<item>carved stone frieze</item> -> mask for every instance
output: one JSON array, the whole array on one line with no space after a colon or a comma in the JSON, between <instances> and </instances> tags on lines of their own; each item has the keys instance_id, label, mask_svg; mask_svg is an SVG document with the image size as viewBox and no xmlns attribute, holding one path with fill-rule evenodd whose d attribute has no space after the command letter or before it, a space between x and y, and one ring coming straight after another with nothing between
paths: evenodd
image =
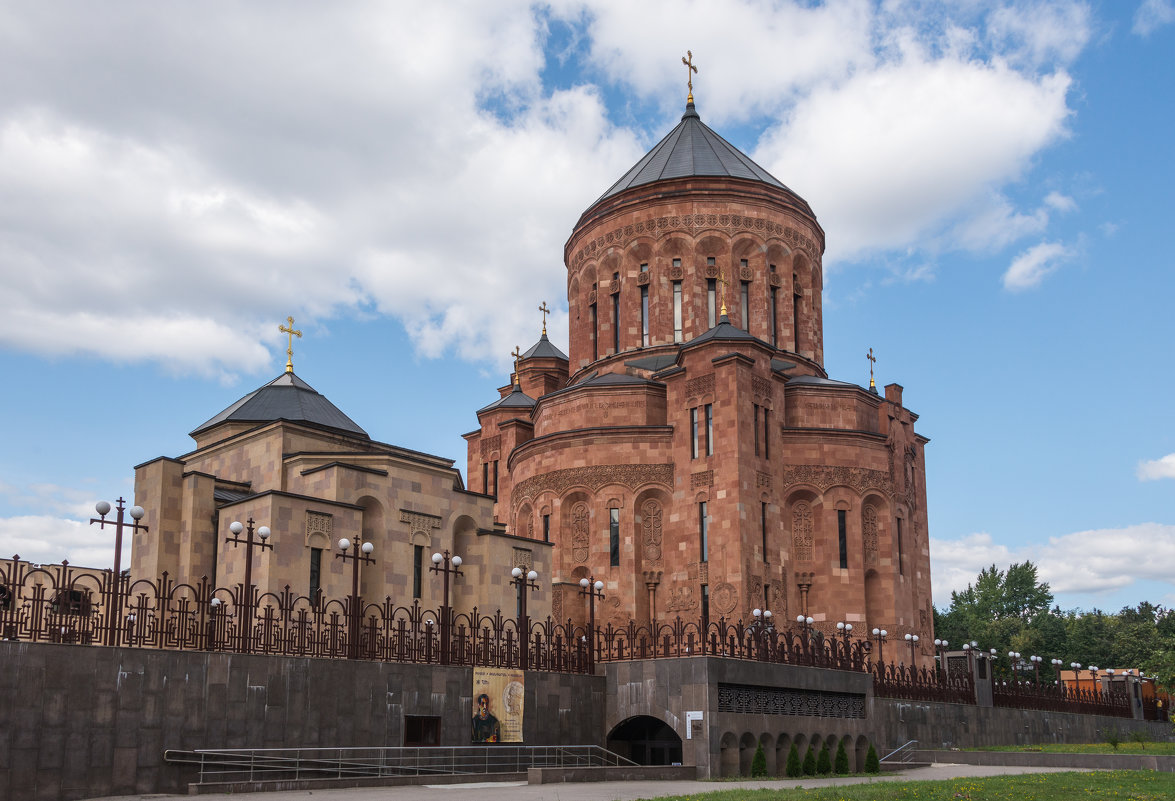
<instances>
[{"instance_id":1,"label":"carved stone frieze","mask_svg":"<svg viewBox=\"0 0 1175 801\"><path fill-rule=\"evenodd\" d=\"M530 549L514 547L513 550L513 566L522 568L525 572L533 569L534 565L533 553Z\"/></svg>"},{"instance_id":2,"label":"carved stone frieze","mask_svg":"<svg viewBox=\"0 0 1175 801\"><path fill-rule=\"evenodd\" d=\"M670 279L676 281L683 280L684 276L684 270L681 264L675 264L671 266L670 273Z\"/></svg>"},{"instance_id":3,"label":"carved stone frieze","mask_svg":"<svg viewBox=\"0 0 1175 801\"><path fill-rule=\"evenodd\" d=\"M430 530L440 528L441 524L441 517L424 513L413 512L401 509L400 522L408 524L413 535L420 533L427 536Z\"/></svg>"},{"instance_id":4,"label":"carved stone frieze","mask_svg":"<svg viewBox=\"0 0 1175 801\"><path fill-rule=\"evenodd\" d=\"M563 592L557 591L553 593L552 600L552 617L555 621L559 621L563 620Z\"/></svg>"},{"instance_id":5,"label":"carved stone frieze","mask_svg":"<svg viewBox=\"0 0 1175 801\"><path fill-rule=\"evenodd\" d=\"M667 612L685 612L695 610L698 606L698 601L694 594L692 587L688 585L679 585L670 590L664 608Z\"/></svg>"},{"instance_id":6,"label":"carved stone frieze","mask_svg":"<svg viewBox=\"0 0 1175 801\"><path fill-rule=\"evenodd\" d=\"M633 490L648 484L659 484L671 489L673 481L673 464L621 464L588 466L553 471L523 480L514 489L512 501L518 505L547 490L559 496L566 490L575 487L584 487L593 492L612 484L618 484Z\"/></svg>"},{"instance_id":7,"label":"carved stone frieze","mask_svg":"<svg viewBox=\"0 0 1175 801\"><path fill-rule=\"evenodd\" d=\"M750 282L753 278L751 267L743 265L744 266L740 266L739 277L741 281Z\"/></svg>"},{"instance_id":8,"label":"carved stone frieze","mask_svg":"<svg viewBox=\"0 0 1175 801\"><path fill-rule=\"evenodd\" d=\"M713 374L709 374L693 378L687 381L685 390L687 397L696 398L708 393L713 393L715 389L715 378Z\"/></svg>"},{"instance_id":9,"label":"carved stone frieze","mask_svg":"<svg viewBox=\"0 0 1175 801\"><path fill-rule=\"evenodd\" d=\"M769 282L772 287L781 287L783 284L783 280L781 275L777 272L772 272L769 277Z\"/></svg>"},{"instance_id":10,"label":"carved stone frieze","mask_svg":"<svg viewBox=\"0 0 1175 801\"><path fill-rule=\"evenodd\" d=\"M738 592L736 587L732 584L728 582L719 583L713 590L712 595L712 605L714 609L719 615L728 616L736 607L738 603Z\"/></svg>"},{"instance_id":11,"label":"carved stone frieze","mask_svg":"<svg viewBox=\"0 0 1175 801\"><path fill-rule=\"evenodd\" d=\"M482 459L488 458L491 454L500 450L501 444L501 438L499 434L494 436L483 438L480 443L480 448Z\"/></svg>"},{"instance_id":12,"label":"carved stone frieze","mask_svg":"<svg viewBox=\"0 0 1175 801\"><path fill-rule=\"evenodd\" d=\"M696 490L700 488L705 488L713 486L713 470L708 470L691 474L691 490Z\"/></svg>"},{"instance_id":13,"label":"carved stone frieze","mask_svg":"<svg viewBox=\"0 0 1175 801\"><path fill-rule=\"evenodd\" d=\"M877 509L871 505L866 505L862 512L862 521L864 556L864 562L866 566L876 566L879 562L879 542Z\"/></svg>"},{"instance_id":14,"label":"carved stone frieze","mask_svg":"<svg viewBox=\"0 0 1175 801\"><path fill-rule=\"evenodd\" d=\"M306 516L306 541L309 545L312 537L317 534L325 537L328 543L332 542L333 536L333 519L331 515L312 511L307 511Z\"/></svg>"},{"instance_id":15,"label":"carved stone frieze","mask_svg":"<svg viewBox=\"0 0 1175 801\"><path fill-rule=\"evenodd\" d=\"M884 471L854 467L815 465L793 465L784 468L783 482L785 486L803 483L814 485L823 491L833 486L842 485L848 486L860 493L870 489L879 491L887 495L892 495L892 480Z\"/></svg>"}]
</instances>

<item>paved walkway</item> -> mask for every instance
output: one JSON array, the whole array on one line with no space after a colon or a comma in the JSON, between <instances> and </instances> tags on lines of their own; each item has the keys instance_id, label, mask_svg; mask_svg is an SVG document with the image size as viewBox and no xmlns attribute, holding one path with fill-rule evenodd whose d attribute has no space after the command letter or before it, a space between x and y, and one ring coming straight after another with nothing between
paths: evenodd
<instances>
[{"instance_id":1,"label":"paved walkway","mask_svg":"<svg viewBox=\"0 0 1175 801\"><path fill-rule=\"evenodd\" d=\"M253 799L257 801L307 801L311 796L313 801L456 801L476 795L477 801L633 801L679 795L692 795L734 788L808 788L900 780L933 780L1031 773L1043 773L1075 770L1070 768L1063 769L951 764L936 764L899 773L885 773L878 776L796 780L750 780L730 783L718 781L658 781L577 783L534 785L516 782L488 782L460 784L301 790L245 794L210 794L197 796L205 801ZM88 801L136 801L189 798L193 796L154 794L112 797Z\"/></svg>"}]
</instances>

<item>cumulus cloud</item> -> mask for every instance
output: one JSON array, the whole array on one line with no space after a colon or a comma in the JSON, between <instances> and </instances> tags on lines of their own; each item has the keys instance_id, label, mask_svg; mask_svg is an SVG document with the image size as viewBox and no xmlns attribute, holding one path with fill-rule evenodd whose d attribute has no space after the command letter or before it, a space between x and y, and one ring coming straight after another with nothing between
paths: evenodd
<instances>
[{"instance_id":1,"label":"cumulus cloud","mask_svg":"<svg viewBox=\"0 0 1175 801\"><path fill-rule=\"evenodd\" d=\"M31 515L0 518L0 552L5 558L18 555L25 561L54 564L66 560L76 566L103 568L113 568L114 534L102 536L97 527L81 521L45 515ZM130 565L130 537L123 542L122 566Z\"/></svg>"},{"instance_id":2,"label":"cumulus cloud","mask_svg":"<svg viewBox=\"0 0 1175 801\"><path fill-rule=\"evenodd\" d=\"M1004 288L1011 291L1020 291L1036 287L1043 281L1045 277L1056 270L1066 261L1072 257L1071 249L1059 243L1045 242L1036 245L1018 255L1003 276Z\"/></svg>"},{"instance_id":3,"label":"cumulus cloud","mask_svg":"<svg viewBox=\"0 0 1175 801\"><path fill-rule=\"evenodd\" d=\"M1175 22L1175 4L1170 0L1144 0L1134 14L1132 29L1134 33L1144 37L1148 36L1156 29L1170 23Z\"/></svg>"},{"instance_id":4,"label":"cumulus cloud","mask_svg":"<svg viewBox=\"0 0 1175 801\"><path fill-rule=\"evenodd\" d=\"M1157 480L1165 478L1175 478L1175 452L1155 460L1143 461L1139 463L1137 470L1137 477L1143 481Z\"/></svg>"},{"instance_id":5,"label":"cumulus cloud","mask_svg":"<svg viewBox=\"0 0 1175 801\"><path fill-rule=\"evenodd\" d=\"M1083 531L1051 538L1046 542L1013 549L998 543L987 533L970 534L953 540L931 538L930 545L932 566L934 601L941 609L949 604L951 591L961 590L974 580L980 570L993 564L1001 566L1029 560L1037 565L1040 577L1056 593L1096 595L1129 587L1139 580L1150 580L1175 586L1169 567L1175 559L1175 525L1144 523L1120 528Z\"/></svg>"},{"instance_id":6,"label":"cumulus cloud","mask_svg":"<svg viewBox=\"0 0 1175 801\"><path fill-rule=\"evenodd\" d=\"M1055 210L1063 213L1073 211L1077 209L1077 203L1073 198L1062 194L1056 191L1051 191L1045 198L1045 205Z\"/></svg>"}]
</instances>

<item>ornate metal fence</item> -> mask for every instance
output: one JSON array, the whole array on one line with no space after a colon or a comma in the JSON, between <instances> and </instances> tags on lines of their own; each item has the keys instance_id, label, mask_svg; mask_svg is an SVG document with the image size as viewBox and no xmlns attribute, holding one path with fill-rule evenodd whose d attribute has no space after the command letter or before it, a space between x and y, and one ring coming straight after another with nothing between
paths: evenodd
<instances>
[{"instance_id":1,"label":"ornate metal fence","mask_svg":"<svg viewBox=\"0 0 1175 801\"><path fill-rule=\"evenodd\" d=\"M1063 684L1037 683L1024 680L1009 681L992 681L993 706L1113 716L1129 718L1133 715L1128 694L1124 692L1077 689Z\"/></svg>"}]
</instances>

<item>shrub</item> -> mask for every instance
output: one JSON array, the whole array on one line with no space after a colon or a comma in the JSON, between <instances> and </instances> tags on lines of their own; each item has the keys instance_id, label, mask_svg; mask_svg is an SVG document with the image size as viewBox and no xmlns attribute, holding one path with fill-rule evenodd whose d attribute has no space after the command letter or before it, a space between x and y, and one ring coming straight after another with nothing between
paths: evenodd
<instances>
[{"instance_id":1,"label":"shrub","mask_svg":"<svg viewBox=\"0 0 1175 801\"><path fill-rule=\"evenodd\" d=\"M760 741L754 754L751 765L751 777L764 777L767 775L767 769L766 756L761 742Z\"/></svg>"},{"instance_id":2,"label":"shrub","mask_svg":"<svg viewBox=\"0 0 1175 801\"><path fill-rule=\"evenodd\" d=\"M790 778L795 778L802 775L802 771L801 762L796 745L793 743L790 748L787 759L785 775Z\"/></svg>"},{"instance_id":3,"label":"shrub","mask_svg":"<svg viewBox=\"0 0 1175 801\"><path fill-rule=\"evenodd\" d=\"M880 766L878 756L873 745L870 744L867 752L864 769L866 773L875 774L880 773Z\"/></svg>"},{"instance_id":4,"label":"shrub","mask_svg":"<svg viewBox=\"0 0 1175 801\"><path fill-rule=\"evenodd\" d=\"M1121 733L1116 727L1106 730L1102 738L1116 751L1121 743Z\"/></svg>"},{"instance_id":5,"label":"shrub","mask_svg":"<svg viewBox=\"0 0 1175 801\"><path fill-rule=\"evenodd\" d=\"M1130 734L1130 739L1141 746L1144 751L1145 749L1145 744L1151 740L1150 732L1145 729L1135 729Z\"/></svg>"},{"instance_id":6,"label":"shrub","mask_svg":"<svg viewBox=\"0 0 1175 801\"><path fill-rule=\"evenodd\" d=\"M808 776L813 776L816 772L816 757L812 747L810 745L808 748L802 764L802 774Z\"/></svg>"},{"instance_id":7,"label":"shrub","mask_svg":"<svg viewBox=\"0 0 1175 801\"><path fill-rule=\"evenodd\" d=\"M826 742L822 748L817 759L816 770L818 774L826 776L831 774L832 770L831 760L828 747Z\"/></svg>"},{"instance_id":8,"label":"shrub","mask_svg":"<svg viewBox=\"0 0 1175 801\"><path fill-rule=\"evenodd\" d=\"M843 741L838 746L834 763L834 772L837 774L849 774L849 762Z\"/></svg>"}]
</instances>

